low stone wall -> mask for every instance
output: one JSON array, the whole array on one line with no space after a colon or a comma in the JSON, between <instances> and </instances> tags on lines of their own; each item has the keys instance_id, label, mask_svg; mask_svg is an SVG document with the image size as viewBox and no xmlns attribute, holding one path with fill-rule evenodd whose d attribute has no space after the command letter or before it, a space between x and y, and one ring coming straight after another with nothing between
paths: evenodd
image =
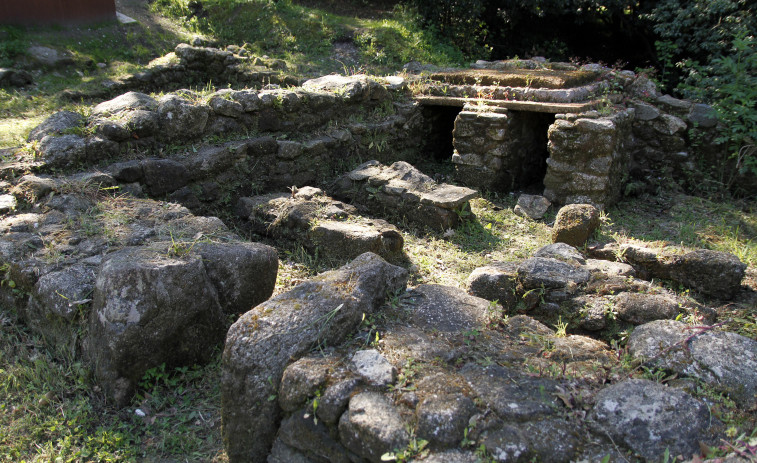
<instances>
[{"instance_id":1,"label":"low stone wall","mask_svg":"<svg viewBox=\"0 0 757 463\"><path fill-rule=\"evenodd\" d=\"M301 85L302 80L286 74L286 64L280 60L265 60L259 57L251 56L246 50L236 46L229 46L224 49L184 44L179 44L173 52L156 60L146 69L129 76L119 81L108 82L105 87L114 92L121 92L132 90L149 91L169 90L191 86L204 87L209 82L216 86L232 85L259 88L269 84L291 86Z\"/></svg>"},{"instance_id":2,"label":"low stone wall","mask_svg":"<svg viewBox=\"0 0 757 463\"><path fill-rule=\"evenodd\" d=\"M672 176L684 184L691 184L698 181L702 174L697 172L703 165L698 165L698 161L708 165L717 165L722 158L722 147L714 142L718 135L718 120L714 109L710 106L677 99L666 95L648 98L644 100L636 99L629 101L629 106L635 109L633 129L633 140L631 146L634 160L632 175L639 180L647 180L663 176Z\"/></svg>"},{"instance_id":3,"label":"low stone wall","mask_svg":"<svg viewBox=\"0 0 757 463\"><path fill-rule=\"evenodd\" d=\"M205 97L189 91L183 91L156 98L140 93L130 92L96 106L88 118L69 111L55 114L32 132L29 139L37 148L35 168L41 171L74 169L86 165L98 165L131 193L170 197L196 212L209 212L208 207L219 202L228 206L241 196L324 183L356 165L360 159L374 159L390 163L400 159L412 161L423 124L418 104L406 100L392 101L404 88L359 76L343 78L329 76L293 90L222 90Z\"/></svg>"}]
</instances>

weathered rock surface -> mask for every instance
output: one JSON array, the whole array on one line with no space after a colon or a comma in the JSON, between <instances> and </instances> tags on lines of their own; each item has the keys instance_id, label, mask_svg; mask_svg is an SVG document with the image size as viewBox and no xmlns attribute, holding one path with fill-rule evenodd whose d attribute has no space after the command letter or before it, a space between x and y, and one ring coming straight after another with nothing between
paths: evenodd
<instances>
[{"instance_id":1,"label":"weathered rock surface","mask_svg":"<svg viewBox=\"0 0 757 463\"><path fill-rule=\"evenodd\" d=\"M590 277L590 273L585 269L553 258L537 257L533 257L521 263L518 267L518 277L524 288L528 290L533 289L554 289L563 288L569 285L581 285L587 283Z\"/></svg>"},{"instance_id":2,"label":"weathered rock surface","mask_svg":"<svg viewBox=\"0 0 757 463\"><path fill-rule=\"evenodd\" d=\"M696 290L712 296L728 299L732 297L739 288L744 277L747 265L743 263L734 255L726 252L707 250L698 250L683 255L674 260L670 269L670 278Z\"/></svg>"},{"instance_id":3,"label":"weathered rock surface","mask_svg":"<svg viewBox=\"0 0 757 463\"><path fill-rule=\"evenodd\" d=\"M364 75L343 76L339 75L329 75L309 80L303 83L303 88L307 90L332 92L340 94L349 101L374 100L380 100L386 98L388 94L387 90L380 84Z\"/></svg>"},{"instance_id":4,"label":"weathered rock surface","mask_svg":"<svg viewBox=\"0 0 757 463\"><path fill-rule=\"evenodd\" d=\"M678 304L676 301L661 295L645 294L623 292L617 295L615 299L615 310L617 311L618 317L635 325L641 325L655 320L666 319L674 319L678 313Z\"/></svg>"},{"instance_id":5,"label":"weathered rock surface","mask_svg":"<svg viewBox=\"0 0 757 463\"><path fill-rule=\"evenodd\" d=\"M528 217L535 220L541 219L551 205L551 202L545 197L538 195L528 195L524 194L520 196L514 209L515 213L521 216Z\"/></svg>"},{"instance_id":6,"label":"weathered rock surface","mask_svg":"<svg viewBox=\"0 0 757 463\"><path fill-rule=\"evenodd\" d=\"M348 260L366 252L372 252L392 261L401 255L404 239L396 227L381 219L368 219L358 215L356 207L328 198L320 189L305 187L292 194L272 194L240 199L237 208L237 214L241 217L248 219L254 231L267 236L286 239L300 243L312 251L318 250L323 256L340 260Z\"/></svg>"},{"instance_id":7,"label":"weathered rock surface","mask_svg":"<svg viewBox=\"0 0 757 463\"><path fill-rule=\"evenodd\" d=\"M268 400L277 391L287 362L304 354L317 344L326 345L341 343L348 334L356 330L364 314L374 312L383 301L388 292L395 292L404 288L407 276L407 271L387 263L374 254L366 253L339 270L328 272L258 306L241 317L229 330L223 357L222 399L223 407L224 440L231 461L265 461L273 443L281 412L276 402Z\"/></svg>"},{"instance_id":8,"label":"weathered rock surface","mask_svg":"<svg viewBox=\"0 0 757 463\"><path fill-rule=\"evenodd\" d=\"M586 260L580 252L574 247L563 242L557 242L543 247L539 249L534 253L533 257L551 258L559 260L575 266L586 264Z\"/></svg>"},{"instance_id":9,"label":"weathered rock surface","mask_svg":"<svg viewBox=\"0 0 757 463\"><path fill-rule=\"evenodd\" d=\"M682 455L687 459L700 451L699 442L706 439L707 431L713 423L707 406L685 393L647 380L627 380L602 390L597 396L596 404L589 415L589 421L597 433L608 433L615 441L639 454L648 461L658 461L668 449L671 455Z\"/></svg>"},{"instance_id":10,"label":"weathered rock surface","mask_svg":"<svg viewBox=\"0 0 757 463\"><path fill-rule=\"evenodd\" d=\"M425 439L434 444L445 444L451 446L458 444L463 438L465 430L469 423L470 417L477 411L472 399L461 393L446 394L432 394L428 396L419 403L416 410L418 425L418 436Z\"/></svg>"},{"instance_id":11,"label":"weathered rock surface","mask_svg":"<svg viewBox=\"0 0 757 463\"><path fill-rule=\"evenodd\" d=\"M495 262L487 266L478 268L472 272L467 281L468 290L471 295L486 299L492 301L497 301L504 307L508 309L514 308L518 300L517 287L517 275L518 263L514 262L503 263L501 262Z\"/></svg>"},{"instance_id":12,"label":"weathered rock surface","mask_svg":"<svg viewBox=\"0 0 757 463\"><path fill-rule=\"evenodd\" d=\"M553 243L562 242L575 247L582 247L599 226L599 212L594 206L586 204L572 204L563 207L558 211L553 228Z\"/></svg>"},{"instance_id":13,"label":"weathered rock surface","mask_svg":"<svg viewBox=\"0 0 757 463\"><path fill-rule=\"evenodd\" d=\"M415 326L442 332L455 332L482 328L491 322L495 322L499 313L497 307L492 305L489 301L469 295L460 289L439 285L424 284L417 287L407 295L413 298L415 306L414 310L409 314L411 323Z\"/></svg>"},{"instance_id":14,"label":"weathered rock surface","mask_svg":"<svg viewBox=\"0 0 757 463\"><path fill-rule=\"evenodd\" d=\"M379 393L364 392L351 397L347 412L342 415L339 424L339 431L341 439L345 446L353 452L371 462L382 462L381 455L403 449L407 446L410 437L405 428L405 423L401 416L385 396Z\"/></svg>"},{"instance_id":15,"label":"weathered rock surface","mask_svg":"<svg viewBox=\"0 0 757 463\"><path fill-rule=\"evenodd\" d=\"M320 358L304 357L289 365L283 373L278 395L279 404L284 411L291 412L305 406L307 400L315 396L316 392L325 384L329 371L335 366L333 360L326 358Z\"/></svg>"},{"instance_id":16,"label":"weathered rock surface","mask_svg":"<svg viewBox=\"0 0 757 463\"><path fill-rule=\"evenodd\" d=\"M109 256L98 271L90 327L88 354L96 366L96 374L119 403L124 403L146 370L165 363L170 367L200 363L208 359L213 347L219 343L223 335L224 319L217 295L199 257L191 256L181 259L168 257L160 251L139 248L133 249L126 248Z\"/></svg>"},{"instance_id":17,"label":"weathered rock surface","mask_svg":"<svg viewBox=\"0 0 757 463\"><path fill-rule=\"evenodd\" d=\"M78 113L70 111L62 111L53 114L30 132L28 141L40 141L45 137L49 135L61 135L65 132L83 126L85 122L85 117Z\"/></svg>"},{"instance_id":18,"label":"weathered rock surface","mask_svg":"<svg viewBox=\"0 0 757 463\"><path fill-rule=\"evenodd\" d=\"M161 129L162 136L169 140L182 139L191 139L203 134L208 120L210 108L206 104L198 103L194 103L177 95L167 95L159 98L157 111L160 119Z\"/></svg>"},{"instance_id":19,"label":"weathered rock surface","mask_svg":"<svg viewBox=\"0 0 757 463\"><path fill-rule=\"evenodd\" d=\"M630 263L645 276L673 280L704 294L725 299L731 299L740 288L747 266L734 255L726 252L707 250L699 250L683 254L663 252L638 246L631 245L620 247L619 252L623 259Z\"/></svg>"},{"instance_id":20,"label":"weathered rock surface","mask_svg":"<svg viewBox=\"0 0 757 463\"><path fill-rule=\"evenodd\" d=\"M225 314L234 315L244 313L256 305L268 299L273 292L278 271L278 257L275 249L269 246L257 243L240 242L216 243L198 243L193 251L201 257L208 276L217 292L220 305Z\"/></svg>"},{"instance_id":21,"label":"weathered rock surface","mask_svg":"<svg viewBox=\"0 0 757 463\"><path fill-rule=\"evenodd\" d=\"M334 196L356 203L376 213L391 211L395 215L403 215L412 221L439 230L444 230L456 227L461 221L461 216L470 216L469 200L478 196L477 192L468 188L436 183L432 178L422 173L406 162L398 161L388 167L382 165L377 161L368 161L349 173L339 178L332 186Z\"/></svg>"},{"instance_id":22,"label":"weathered rock surface","mask_svg":"<svg viewBox=\"0 0 757 463\"><path fill-rule=\"evenodd\" d=\"M392 365L377 351L373 349L361 350L355 353L351 358L351 366L355 373L370 385L381 387L386 386L394 382L396 375L396 371Z\"/></svg>"},{"instance_id":23,"label":"weathered rock surface","mask_svg":"<svg viewBox=\"0 0 757 463\"><path fill-rule=\"evenodd\" d=\"M565 463L572 461L579 443L574 427L569 423L556 419L547 419L540 421L530 422L520 425L512 425L508 424L499 429L486 433L483 439L485 447L493 457L495 461L511 462L545 461Z\"/></svg>"},{"instance_id":24,"label":"weathered rock surface","mask_svg":"<svg viewBox=\"0 0 757 463\"><path fill-rule=\"evenodd\" d=\"M549 379L528 377L514 370L498 366L483 367L467 364L461 371L469 385L480 399L500 417L505 421L514 423L530 421L551 416L557 412L558 406L554 395L558 383Z\"/></svg>"},{"instance_id":25,"label":"weathered rock surface","mask_svg":"<svg viewBox=\"0 0 757 463\"><path fill-rule=\"evenodd\" d=\"M96 266L79 264L41 276L35 285L26 308L22 313L23 317L30 327L47 337L51 343L60 346L70 346L75 348L79 341L77 337L79 332L88 318L92 303L92 293L95 287Z\"/></svg>"},{"instance_id":26,"label":"weathered rock surface","mask_svg":"<svg viewBox=\"0 0 757 463\"><path fill-rule=\"evenodd\" d=\"M685 324L670 320L660 320L643 325L634 330L628 342L629 352L636 358L645 360L648 365L673 371L681 375L697 378L726 393L734 400L743 405L748 406L755 403L757 396L757 342L735 333L708 329L691 329Z\"/></svg>"}]
</instances>

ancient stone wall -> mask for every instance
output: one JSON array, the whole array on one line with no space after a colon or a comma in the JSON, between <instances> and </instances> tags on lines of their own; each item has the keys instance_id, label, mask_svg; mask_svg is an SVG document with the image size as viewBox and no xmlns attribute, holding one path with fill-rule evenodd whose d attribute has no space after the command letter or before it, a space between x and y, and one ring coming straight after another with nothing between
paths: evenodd
<instances>
[{"instance_id":1,"label":"ancient stone wall","mask_svg":"<svg viewBox=\"0 0 757 463\"><path fill-rule=\"evenodd\" d=\"M38 170L69 169L86 164L97 164L131 193L167 196L197 212L207 212L206 207L216 203L233 204L237 197L268 191L286 191L289 187L322 184L369 158L389 163L400 159L413 160L422 123L418 105L410 101L393 101L393 95L404 91L402 86L383 85L364 76L345 79L335 77L307 83L304 88L267 90L220 90L206 97L186 90L154 98L142 93L130 92L96 106L88 118L72 113L58 113L32 132L29 141L36 142Z\"/></svg>"},{"instance_id":2,"label":"ancient stone wall","mask_svg":"<svg viewBox=\"0 0 757 463\"><path fill-rule=\"evenodd\" d=\"M701 175L696 172L705 165L715 165L722 156L722 147L714 142L718 135L716 114L713 108L704 104L696 104L686 100L681 100L665 95L644 99L635 99L630 102L629 106L635 109L633 128L632 150L634 161L632 172L636 178L641 180L664 176L671 176L683 183L690 183Z\"/></svg>"},{"instance_id":3,"label":"ancient stone wall","mask_svg":"<svg viewBox=\"0 0 757 463\"><path fill-rule=\"evenodd\" d=\"M216 86L233 85L237 87L244 86L258 88L272 84L277 85L296 86L300 84L301 80L286 74L286 65L284 61L261 58L251 55L246 49L231 45L223 49L205 46L198 42L196 47L186 44L179 44L173 52L152 62L146 69L129 76L119 81L109 81L105 87L114 92L123 92L129 90L152 91L163 91L191 86L204 87L209 82Z\"/></svg>"}]
</instances>

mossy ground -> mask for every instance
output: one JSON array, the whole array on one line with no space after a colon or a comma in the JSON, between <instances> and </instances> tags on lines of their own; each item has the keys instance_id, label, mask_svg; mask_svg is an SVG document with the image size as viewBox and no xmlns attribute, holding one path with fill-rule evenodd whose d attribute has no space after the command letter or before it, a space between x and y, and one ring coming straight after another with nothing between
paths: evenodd
<instances>
[{"instance_id":1,"label":"mossy ground","mask_svg":"<svg viewBox=\"0 0 757 463\"><path fill-rule=\"evenodd\" d=\"M255 52L287 60L291 68L304 74L338 71L384 73L413 59L440 64L459 62L463 56L416 27L409 11L357 7L349 16L335 14L334 2L249 1L245 2L204 1L205 18L188 17L188 3L183 0L157 0L145 17L161 12L175 19L171 27L162 27L166 19L129 25L107 24L75 28L23 29L2 27L13 38L0 48L0 59L10 59L31 43L69 49L78 63L73 69L36 74L36 85L26 90L0 90L0 148L22 145L30 129L54 111L69 109L84 111L97 101L80 101L70 96L102 85L103 81L137 70L197 32L226 43L249 44ZM145 376L140 393L129 407L120 409L108 403L81 362L69 352L57 352L27 330L9 308L0 311L0 461L198 461L226 461L220 436L219 363L173 371L152 370ZM418 229L398 220L405 237L406 264L411 274L411 284L436 283L462 287L471 271L493 260L511 261L527 258L538 248L550 242L549 222L554 219L554 210L544 221L532 221L513 214L516 196L487 194L472 203L472 216L455 232L442 233ZM757 211L754 204L712 200L665 191L659 195L627 199L606 212L599 240L624 242L638 240L654 246L679 245L730 251L749 264L747 284L757 289ZM277 294L336 264L296 248L281 250ZM728 424L730 445L739 446L739 436L757 438L753 410L738 410L728 401L702 386L700 393L714 401L713 412ZM757 308L730 303L718 309L728 328L757 340ZM341 63L333 53L334 37L354 45L356 64ZM666 373L635 369L633 373L666 382ZM267 27L251 31L246 24L266 23ZM626 362L625 374L637 367Z\"/></svg>"}]
</instances>

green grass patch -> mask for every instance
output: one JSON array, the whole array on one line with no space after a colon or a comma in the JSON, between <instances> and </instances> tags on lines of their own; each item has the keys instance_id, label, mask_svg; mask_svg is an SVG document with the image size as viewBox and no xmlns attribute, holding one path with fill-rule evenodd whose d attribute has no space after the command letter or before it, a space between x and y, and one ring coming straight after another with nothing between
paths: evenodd
<instances>
[{"instance_id":1,"label":"green grass patch","mask_svg":"<svg viewBox=\"0 0 757 463\"><path fill-rule=\"evenodd\" d=\"M745 263L753 267L757 265L757 211L754 206L740 205L734 202L722 201L716 202L703 198L671 193L663 193L655 197L646 197L627 200L608 210L607 214L608 222L603 228L604 238L621 242L631 239L657 243L663 245L672 244L690 248L703 248L733 253Z\"/></svg>"},{"instance_id":2,"label":"green grass patch","mask_svg":"<svg viewBox=\"0 0 757 463\"><path fill-rule=\"evenodd\" d=\"M0 462L36 461L75 462L81 461L122 462L192 461L197 462L217 461L222 452L220 436L220 365L217 361L205 367L183 368L167 372L164 366L150 370L141 383L141 393L130 407L119 409L109 405L99 388L91 380L89 370L69 352L56 352L45 346L42 340L20 325L12 313L0 309L0 429ZM137 408L144 412L144 418L134 413Z\"/></svg>"},{"instance_id":3,"label":"green grass patch","mask_svg":"<svg viewBox=\"0 0 757 463\"><path fill-rule=\"evenodd\" d=\"M466 221L457 229L439 233L403 227L405 242L405 251L410 261L411 284L432 283L463 287L472 270L489 264L493 261L514 261L529 258L539 248L550 243L550 228L543 222L526 219L513 213L515 199L509 195L502 198L478 199L470 201L473 215L462 217Z\"/></svg>"},{"instance_id":4,"label":"green grass patch","mask_svg":"<svg viewBox=\"0 0 757 463\"><path fill-rule=\"evenodd\" d=\"M436 64L454 64L464 62L464 57L460 50L440 40L431 33L419 27L416 15L407 9L395 8L389 17L377 19L341 16L319 9L298 5L289 0L274 2L266 0L207 0L202 3L202 11L189 7L190 0L156 0L152 5L152 10L171 18L181 20L185 26L194 32L208 36L226 44L243 44L254 53L285 59L300 72L365 71L376 74L394 72L407 62L414 60ZM351 40L359 48L360 64L341 63L331 55L334 42Z\"/></svg>"}]
</instances>

